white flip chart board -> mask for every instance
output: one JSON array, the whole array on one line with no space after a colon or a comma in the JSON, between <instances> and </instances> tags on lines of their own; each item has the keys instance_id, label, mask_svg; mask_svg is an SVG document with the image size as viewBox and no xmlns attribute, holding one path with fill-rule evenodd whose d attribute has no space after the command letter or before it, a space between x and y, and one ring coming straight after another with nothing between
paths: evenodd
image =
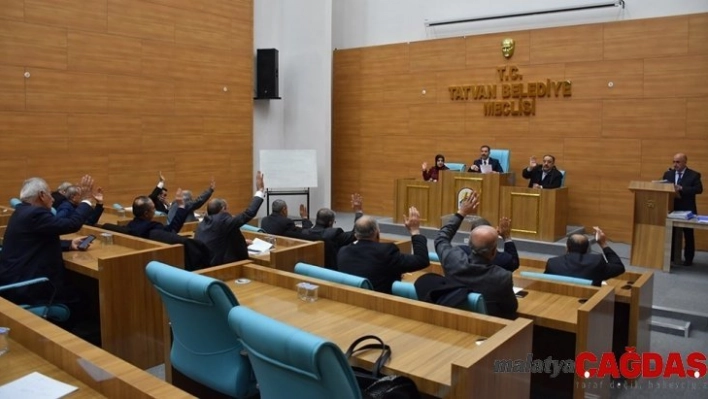
<instances>
[{"instance_id":1,"label":"white flip chart board","mask_svg":"<svg viewBox=\"0 0 708 399\"><path fill-rule=\"evenodd\" d=\"M316 150L260 150L260 170L264 175L264 181L266 189L296 188L317 187L317 155Z\"/></svg>"}]
</instances>

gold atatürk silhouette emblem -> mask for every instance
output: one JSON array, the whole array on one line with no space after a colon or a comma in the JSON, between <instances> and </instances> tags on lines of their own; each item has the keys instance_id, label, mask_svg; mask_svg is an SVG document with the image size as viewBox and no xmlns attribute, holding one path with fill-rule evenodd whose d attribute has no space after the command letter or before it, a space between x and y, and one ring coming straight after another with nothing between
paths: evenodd
<instances>
[{"instance_id":1,"label":"gold atat\u00fcrk silhouette emblem","mask_svg":"<svg viewBox=\"0 0 708 399\"><path fill-rule=\"evenodd\" d=\"M646 203L646 207L650 209L654 209L656 205L655 200L649 199L647 199L645 205Z\"/></svg>"},{"instance_id":2,"label":"gold atat\u00fcrk silhouette emblem","mask_svg":"<svg viewBox=\"0 0 708 399\"><path fill-rule=\"evenodd\" d=\"M511 58L513 56L515 48L515 43L514 39L510 38L506 38L502 40L502 43L501 48L503 56L507 59Z\"/></svg>"}]
</instances>

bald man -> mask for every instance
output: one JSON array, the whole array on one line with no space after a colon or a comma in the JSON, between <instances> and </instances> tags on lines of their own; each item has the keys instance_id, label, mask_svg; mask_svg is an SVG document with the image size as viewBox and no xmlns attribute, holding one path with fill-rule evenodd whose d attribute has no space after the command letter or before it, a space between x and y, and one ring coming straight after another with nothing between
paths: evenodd
<instances>
[{"instance_id":1,"label":"bald man","mask_svg":"<svg viewBox=\"0 0 708 399\"><path fill-rule=\"evenodd\" d=\"M450 218L446 225L441 228L435 240L435 248L441 262L446 277L468 287L474 292L482 294L486 303L489 315L510 318L515 318L518 302L513 290L513 284L512 273L493 263L497 250L498 231L490 226L479 226L473 229L470 234L469 243L471 252L469 256L462 248L452 245L451 241L466 216L474 213L479 203L478 194L474 192L461 203L457 213Z\"/></svg>"},{"instance_id":2,"label":"bald man","mask_svg":"<svg viewBox=\"0 0 708 399\"><path fill-rule=\"evenodd\" d=\"M349 245L342 247L337 256L337 260L339 271L367 278L372 284L375 291L387 293L391 293L391 287L394 281L401 281L401 274L423 269L429 265L429 259L427 247L427 238L420 234L420 216L418 210L414 207L410 207L408 217L404 216L404 223L411 235L413 254L403 254L394 243L379 243L380 231L376 220L370 216L362 216L355 222L354 231L356 241Z\"/></svg>"},{"instance_id":3,"label":"bald man","mask_svg":"<svg viewBox=\"0 0 708 399\"><path fill-rule=\"evenodd\" d=\"M676 153L673 158L673 166L663 174L663 180L674 184L676 195L674 199L674 210L683 211L691 211L697 215L696 195L702 193L703 189L701 181L701 174L691 169L687 168L687 156L683 153ZM683 228L683 233L685 240L684 257L683 266L692 266L695 251L695 242L693 229ZM673 233L672 249L681 244L680 239L676 239L676 235Z\"/></svg>"},{"instance_id":4,"label":"bald man","mask_svg":"<svg viewBox=\"0 0 708 399\"><path fill-rule=\"evenodd\" d=\"M545 273L587 279L593 281L593 285L597 286L601 286L602 281L618 276L625 272L625 268L620 258L607 244L607 238L604 232L600 228L594 227L598 244L602 249L604 255L598 254L588 253L589 245L589 240L585 235L579 234L573 234L567 240L567 253L562 256L550 258L547 261Z\"/></svg>"}]
</instances>

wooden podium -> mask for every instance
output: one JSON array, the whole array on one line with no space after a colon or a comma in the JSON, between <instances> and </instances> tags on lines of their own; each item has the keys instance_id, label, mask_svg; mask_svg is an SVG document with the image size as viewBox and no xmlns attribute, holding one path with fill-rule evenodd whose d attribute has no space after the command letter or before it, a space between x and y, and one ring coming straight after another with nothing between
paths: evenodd
<instances>
[{"instance_id":1,"label":"wooden podium","mask_svg":"<svg viewBox=\"0 0 708 399\"><path fill-rule=\"evenodd\" d=\"M665 225L667 214L673 211L673 200L675 193L673 184L636 181L632 181L628 187L634 194L634 216L630 265L641 266L661 270L664 262L664 248L666 229Z\"/></svg>"},{"instance_id":2,"label":"wooden podium","mask_svg":"<svg viewBox=\"0 0 708 399\"><path fill-rule=\"evenodd\" d=\"M431 182L410 178L396 179L394 197L394 212L393 219L395 223L403 223L403 214L407 215L410 206L414 206L419 210L420 214L421 225L429 227L439 227L441 216L442 182Z\"/></svg>"},{"instance_id":3,"label":"wooden podium","mask_svg":"<svg viewBox=\"0 0 708 399\"><path fill-rule=\"evenodd\" d=\"M568 187L563 187L556 189L543 189L516 187L502 187L501 202L501 214L512 219L512 234L514 238L530 239L540 241L553 242L565 236L566 232L568 201Z\"/></svg>"}]
</instances>

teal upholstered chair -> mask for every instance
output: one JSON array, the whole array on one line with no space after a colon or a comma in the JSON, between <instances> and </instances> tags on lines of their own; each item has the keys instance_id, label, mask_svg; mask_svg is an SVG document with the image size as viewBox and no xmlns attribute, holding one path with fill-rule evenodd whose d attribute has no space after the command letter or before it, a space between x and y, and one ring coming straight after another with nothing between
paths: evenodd
<instances>
[{"instance_id":1,"label":"teal upholstered chair","mask_svg":"<svg viewBox=\"0 0 708 399\"><path fill-rule=\"evenodd\" d=\"M455 162L448 163L446 162L445 164L451 171L462 172L466 171L466 165L463 163L453 163Z\"/></svg>"},{"instance_id":2,"label":"teal upholstered chair","mask_svg":"<svg viewBox=\"0 0 708 399\"><path fill-rule=\"evenodd\" d=\"M337 283L365 289L373 290L373 286L369 280L365 278L321 267L300 262L295 265L294 272L298 274Z\"/></svg>"},{"instance_id":3,"label":"teal upholstered chair","mask_svg":"<svg viewBox=\"0 0 708 399\"><path fill-rule=\"evenodd\" d=\"M14 209L21 203L21 200L17 198L11 198L9 202L11 207Z\"/></svg>"},{"instance_id":4,"label":"teal upholstered chair","mask_svg":"<svg viewBox=\"0 0 708 399\"><path fill-rule=\"evenodd\" d=\"M122 205L118 203L114 203L112 206L114 209L119 210L123 210L125 209Z\"/></svg>"},{"instance_id":5,"label":"teal upholstered chair","mask_svg":"<svg viewBox=\"0 0 708 399\"><path fill-rule=\"evenodd\" d=\"M214 390L232 397L245 398L257 392L256 383L248 357L242 354L243 346L228 324L228 313L238 303L231 289L219 280L189 272L157 261L151 261L146 268L146 274L162 298L172 328L173 340L170 356L172 366L187 377Z\"/></svg>"},{"instance_id":6,"label":"teal upholstered chair","mask_svg":"<svg viewBox=\"0 0 708 399\"><path fill-rule=\"evenodd\" d=\"M228 316L228 323L245 347L260 387L260 399L328 399L332 398L345 399L361 399L362 395L352 370L344 354L337 345L320 337L268 317L245 307L240 306L232 308Z\"/></svg>"},{"instance_id":7,"label":"teal upholstered chair","mask_svg":"<svg viewBox=\"0 0 708 399\"><path fill-rule=\"evenodd\" d=\"M240 229L243 231L256 232L266 233L264 232L266 231L262 229L255 226L253 226L249 224L243 224Z\"/></svg>"},{"instance_id":8,"label":"teal upholstered chair","mask_svg":"<svg viewBox=\"0 0 708 399\"><path fill-rule=\"evenodd\" d=\"M466 310L482 314L487 314L486 302L485 301L482 294L476 293L468 293L467 300L457 307L460 309ZM398 296L406 298L418 300L418 296L413 283L397 281L395 281L392 286L392 294Z\"/></svg>"},{"instance_id":9,"label":"teal upholstered chair","mask_svg":"<svg viewBox=\"0 0 708 399\"><path fill-rule=\"evenodd\" d=\"M592 285L592 280L580 278L551 274L536 272L523 271L519 274L523 277L530 278L539 279L556 282L569 283L577 284L582 285Z\"/></svg>"},{"instance_id":10,"label":"teal upholstered chair","mask_svg":"<svg viewBox=\"0 0 708 399\"><path fill-rule=\"evenodd\" d=\"M19 304L19 306L39 316L51 321L58 322L63 322L68 320L70 316L70 311L68 307L63 304L57 304L53 303L54 287L48 278L43 277L33 279L11 284L0 286L0 292L16 289L38 284L47 284L51 286L52 290L52 295L47 304L39 305L27 305Z\"/></svg>"},{"instance_id":11,"label":"teal upholstered chair","mask_svg":"<svg viewBox=\"0 0 708 399\"><path fill-rule=\"evenodd\" d=\"M440 260L438 255L436 252L430 251L429 253L428 251L429 261L432 262L440 262Z\"/></svg>"},{"instance_id":12,"label":"teal upholstered chair","mask_svg":"<svg viewBox=\"0 0 708 399\"><path fill-rule=\"evenodd\" d=\"M490 149L490 157L498 160L504 171L506 173L510 172L510 151L506 149Z\"/></svg>"}]
</instances>

